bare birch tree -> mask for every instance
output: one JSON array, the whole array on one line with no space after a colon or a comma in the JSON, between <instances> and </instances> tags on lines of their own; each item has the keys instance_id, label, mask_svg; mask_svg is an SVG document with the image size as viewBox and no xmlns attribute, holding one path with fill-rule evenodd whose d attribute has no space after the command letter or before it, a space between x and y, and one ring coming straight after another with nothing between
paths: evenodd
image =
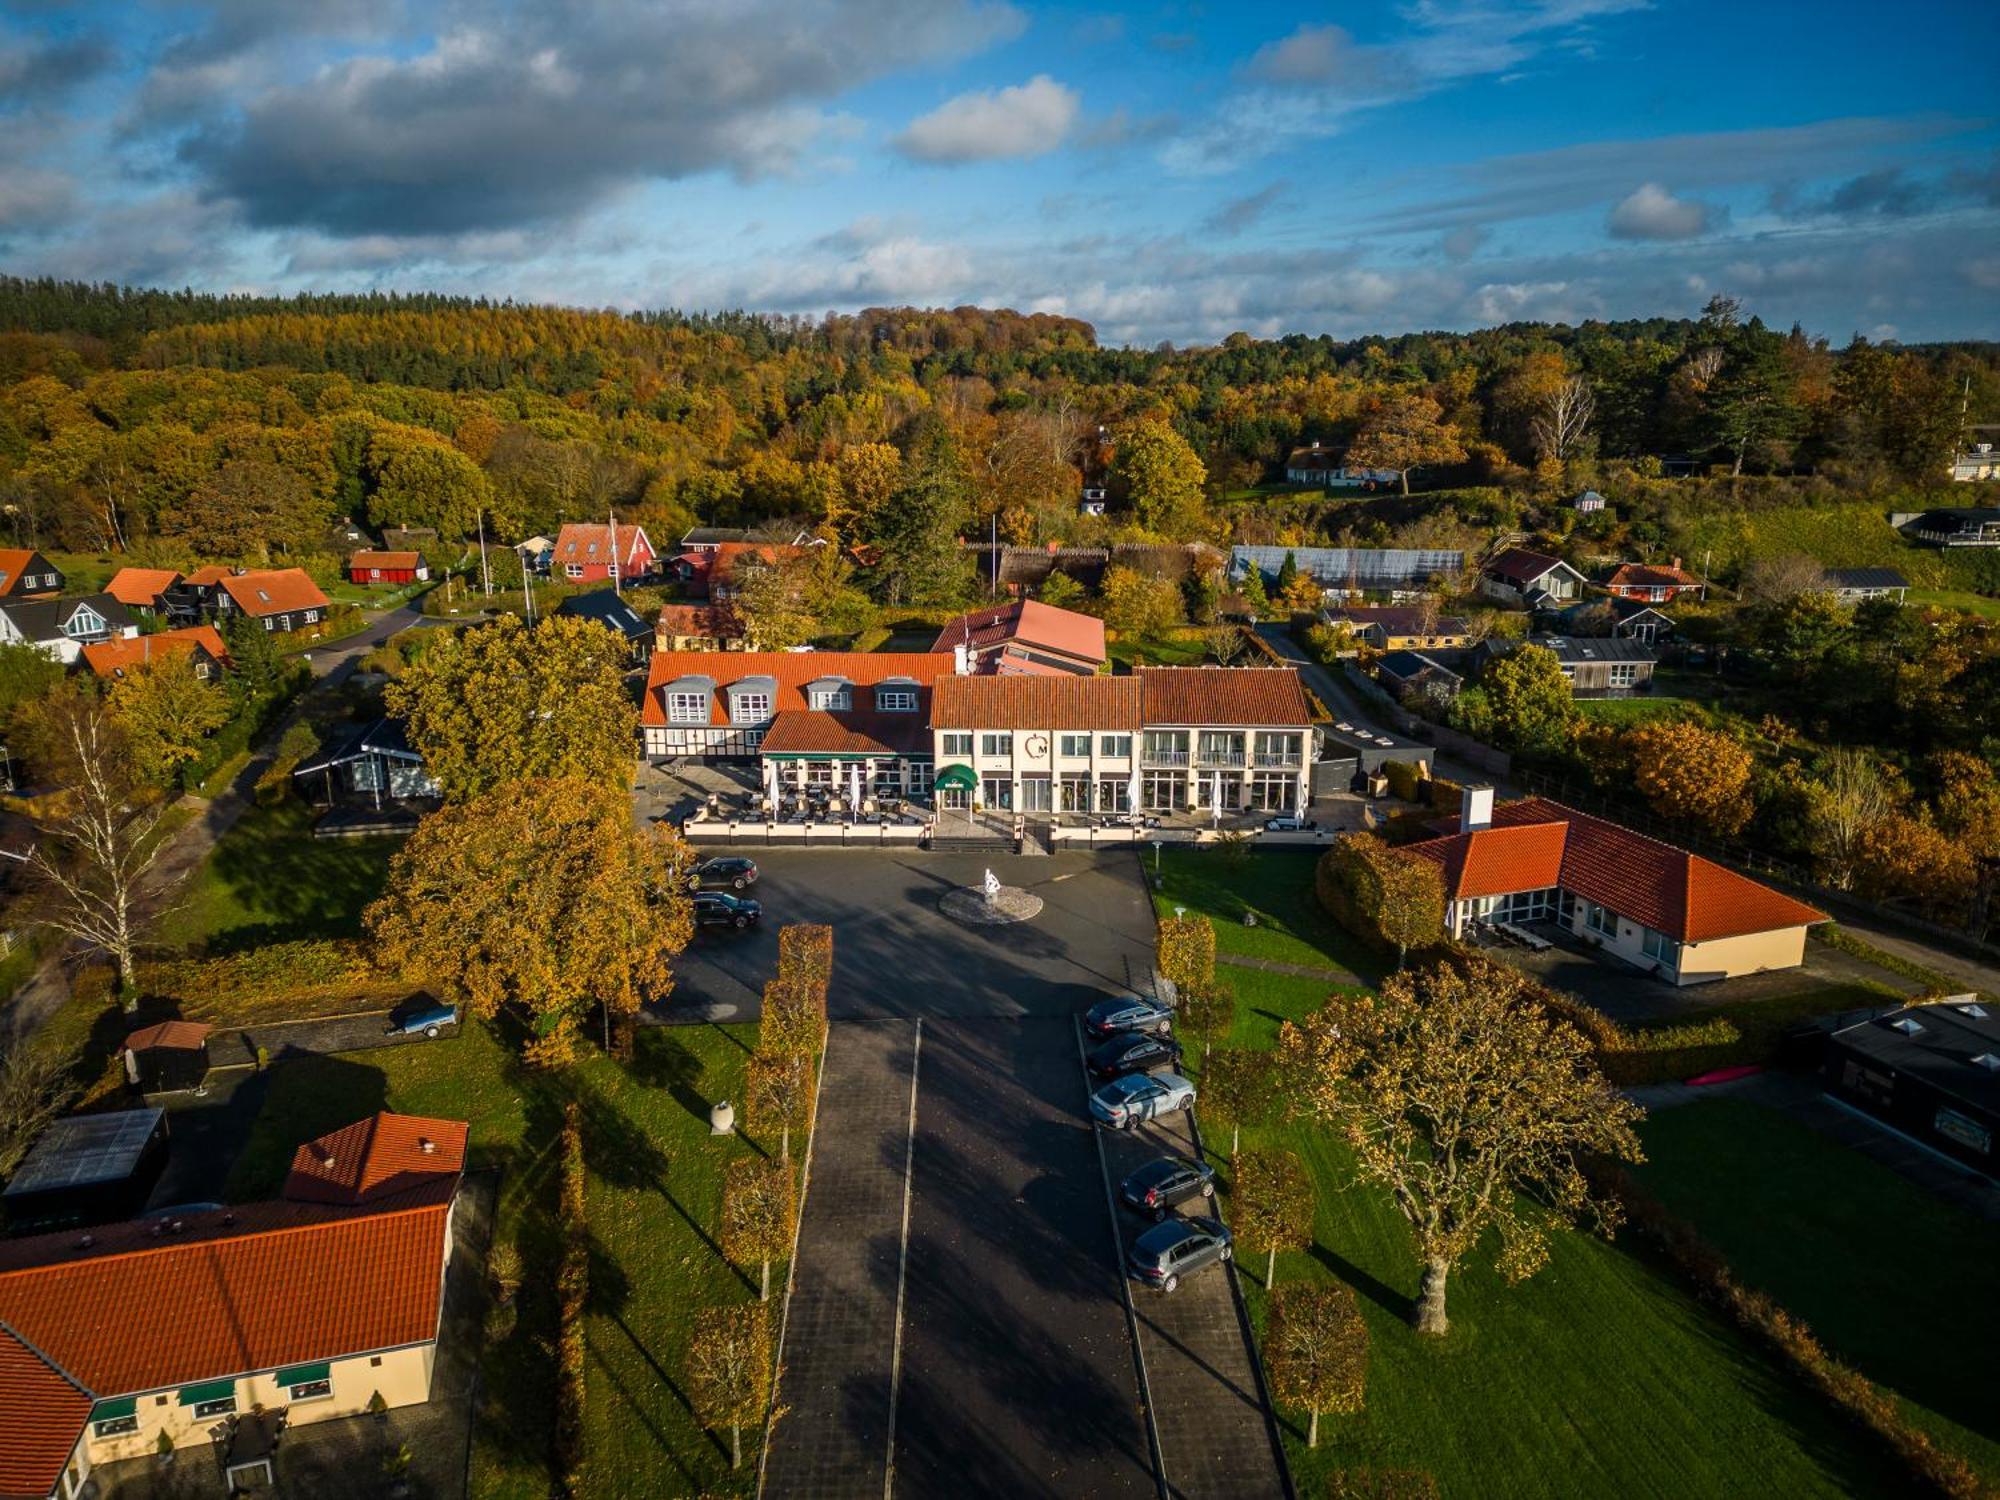
<instances>
[{"instance_id":1,"label":"bare birch tree","mask_svg":"<svg viewBox=\"0 0 2000 1500\"><path fill-rule=\"evenodd\" d=\"M1530 422L1531 437L1539 457L1561 463L1573 456L1587 435L1595 411L1595 398L1588 381L1582 375L1573 375L1554 386L1543 396Z\"/></svg>"}]
</instances>

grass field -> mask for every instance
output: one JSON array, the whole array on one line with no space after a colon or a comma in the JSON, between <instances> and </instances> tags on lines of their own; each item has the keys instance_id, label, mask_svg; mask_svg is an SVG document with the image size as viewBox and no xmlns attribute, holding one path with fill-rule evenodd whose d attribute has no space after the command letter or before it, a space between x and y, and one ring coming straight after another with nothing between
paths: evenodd
<instances>
[{"instance_id":1,"label":"grass field","mask_svg":"<svg viewBox=\"0 0 2000 1500\"><path fill-rule=\"evenodd\" d=\"M724 1161L762 1147L742 1135L719 1143L709 1136L709 1102L741 1095L742 1069L755 1029L706 1027L640 1028L635 1061L628 1070L594 1053L565 1075L531 1073L485 1026L473 1024L451 1041L285 1063L272 1071L264 1109L228 1187L235 1202L274 1192L297 1143L379 1107L470 1121L472 1167L504 1169L495 1236L519 1246L525 1272L516 1331L484 1352L471 1492L482 1497L546 1498L556 1362L544 1343L554 1335L556 1140L567 1090L583 1102L592 1252L587 1326L586 1493L594 1495L748 1495L753 1484L756 1436L746 1431L746 1468L732 1475L725 1446L697 1425L679 1392L691 1311L756 1295L748 1277L726 1264L714 1244Z\"/></svg>"},{"instance_id":2,"label":"grass field","mask_svg":"<svg viewBox=\"0 0 2000 1500\"><path fill-rule=\"evenodd\" d=\"M1907 597L1909 603L1951 609L1973 614L1992 620L2000 620L2000 600L1990 596L1967 591L1946 589L1911 589Z\"/></svg>"},{"instance_id":3,"label":"grass field","mask_svg":"<svg viewBox=\"0 0 2000 1500\"><path fill-rule=\"evenodd\" d=\"M218 952L298 939L352 937L359 933L361 912L386 882L388 861L402 841L397 837L317 840L311 837L312 808L290 797L276 806L252 805L189 881L181 900L160 925L156 939L166 947L205 945Z\"/></svg>"},{"instance_id":4,"label":"grass field","mask_svg":"<svg viewBox=\"0 0 2000 1500\"><path fill-rule=\"evenodd\" d=\"M1322 1495L1336 1472L1360 1468L1427 1470L1446 1496L1549 1497L1649 1494L1684 1496L1892 1494L1902 1479L1808 1393L1625 1242L1609 1244L1582 1234L1559 1234L1548 1267L1520 1287L1506 1287L1485 1257L1475 1257L1452 1279L1450 1335L1438 1342L1417 1336L1407 1322L1418 1276L1407 1230L1383 1192L1353 1184L1348 1148L1321 1126L1283 1121L1246 1128L1245 1145L1281 1145L1300 1153L1315 1181L1318 1207L1312 1248L1278 1257L1278 1281L1342 1279L1356 1290L1373 1339L1366 1408L1357 1416L1323 1418L1318 1449L1306 1449L1302 1414L1282 1411L1288 1453L1301 1495ZM1225 855L1182 851L1163 856L1162 909L1183 905L1216 918L1219 951L1379 975L1383 966L1334 927L1313 901L1311 857L1267 851L1232 867ZM1240 995L1232 1043L1269 1046L1283 1021L1316 1009L1330 987L1326 981L1231 967L1226 972ZM1243 1285L1260 1336L1268 1303L1258 1257L1245 1255ZM1258 928L1240 926L1245 907L1259 911ZM1210 1151L1227 1153L1229 1140L1210 1137Z\"/></svg>"},{"instance_id":5,"label":"grass field","mask_svg":"<svg viewBox=\"0 0 2000 1500\"><path fill-rule=\"evenodd\" d=\"M1107 650L1111 661L1127 666L1140 665L1167 666L1201 665L1208 660L1207 647L1199 633L1184 636L1126 636L1107 642Z\"/></svg>"},{"instance_id":6,"label":"grass field","mask_svg":"<svg viewBox=\"0 0 2000 1500\"><path fill-rule=\"evenodd\" d=\"M1700 708L1689 700L1671 697L1651 696L1636 698L1612 699L1579 699L1575 705L1588 720L1626 726L1657 719L1680 717L1691 708Z\"/></svg>"},{"instance_id":7,"label":"grass field","mask_svg":"<svg viewBox=\"0 0 2000 1500\"><path fill-rule=\"evenodd\" d=\"M1978 1467L1989 1483L2000 1483L2000 1409L1990 1391L1992 1351L2000 1345L2000 1304L1982 1290L2000 1259L2000 1226L1967 1215L1878 1164L1839 1147L1783 1115L1743 1100L1715 1099L1659 1113L1642 1128L1649 1161L1640 1173L1647 1186L1721 1250L1743 1283L1771 1295L1814 1330L1830 1350L1897 1395L1916 1422Z\"/></svg>"}]
</instances>

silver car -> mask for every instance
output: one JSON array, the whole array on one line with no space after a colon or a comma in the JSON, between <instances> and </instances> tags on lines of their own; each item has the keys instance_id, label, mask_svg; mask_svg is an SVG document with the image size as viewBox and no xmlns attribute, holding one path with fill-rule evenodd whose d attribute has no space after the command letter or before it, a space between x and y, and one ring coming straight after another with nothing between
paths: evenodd
<instances>
[{"instance_id":1,"label":"silver car","mask_svg":"<svg viewBox=\"0 0 2000 1500\"><path fill-rule=\"evenodd\" d=\"M1196 1096L1193 1084L1186 1078L1170 1072L1130 1075L1110 1081L1090 1096L1090 1110L1097 1120L1120 1129L1132 1129L1143 1121L1192 1107Z\"/></svg>"}]
</instances>

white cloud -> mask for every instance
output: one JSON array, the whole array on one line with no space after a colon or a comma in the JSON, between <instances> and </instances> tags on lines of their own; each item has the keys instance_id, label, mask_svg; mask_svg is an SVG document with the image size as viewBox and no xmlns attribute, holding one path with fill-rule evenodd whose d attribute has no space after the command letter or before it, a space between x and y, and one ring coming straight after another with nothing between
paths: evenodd
<instances>
[{"instance_id":1,"label":"white cloud","mask_svg":"<svg viewBox=\"0 0 2000 1500\"><path fill-rule=\"evenodd\" d=\"M1024 84L996 90L964 93L916 120L891 143L897 150L913 159L942 165L1044 155L1060 146L1076 122L1080 106L1078 92L1042 73Z\"/></svg>"},{"instance_id":2,"label":"white cloud","mask_svg":"<svg viewBox=\"0 0 2000 1500\"><path fill-rule=\"evenodd\" d=\"M1989 256L1967 260L1961 267L1965 280L1974 286L1987 290L2000 291L2000 256Z\"/></svg>"},{"instance_id":3,"label":"white cloud","mask_svg":"<svg viewBox=\"0 0 2000 1500\"><path fill-rule=\"evenodd\" d=\"M1677 240L1694 238L1706 232L1710 225L1711 210L1708 204L1689 199L1678 199L1658 183L1649 182L1642 185L1614 206L1609 215L1607 226L1612 237L1633 240Z\"/></svg>"}]
</instances>

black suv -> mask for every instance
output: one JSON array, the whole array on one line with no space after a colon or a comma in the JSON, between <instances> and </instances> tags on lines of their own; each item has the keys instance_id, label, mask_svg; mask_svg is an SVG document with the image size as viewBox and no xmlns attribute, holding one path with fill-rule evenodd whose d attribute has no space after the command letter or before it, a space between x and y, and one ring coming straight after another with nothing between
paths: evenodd
<instances>
[{"instance_id":1,"label":"black suv","mask_svg":"<svg viewBox=\"0 0 2000 1500\"><path fill-rule=\"evenodd\" d=\"M1182 1055L1182 1046L1169 1036L1143 1033L1126 1033L1112 1038L1091 1049L1086 1060L1089 1071L1094 1078L1107 1080L1132 1073L1177 1065Z\"/></svg>"},{"instance_id":2,"label":"black suv","mask_svg":"<svg viewBox=\"0 0 2000 1500\"><path fill-rule=\"evenodd\" d=\"M721 892L701 891L692 896L694 919L698 926L726 926L742 930L761 921L761 905L758 901L732 896Z\"/></svg>"},{"instance_id":3,"label":"black suv","mask_svg":"<svg viewBox=\"0 0 2000 1500\"><path fill-rule=\"evenodd\" d=\"M1191 1199L1212 1199L1214 1192L1214 1170L1208 1165L1177 1156L1163 1156L1134 1171L1121 1182L1118 1192L1122 1201L1137 1212L1150 1215L1155 1221L1164 1220L1175 1206Z\"/></svg>"},{"instance_id":4,"label":"black suv","mask_svg":"<svg viewBox=\"0 0 2000 1500\"><path fill-rule=\"evenodd\" d=\"M758 868L748 857L719 856L705 859L695 865L689 876L689 889L715 888L726 886L740 892L758 880Z\"/></svg>"}]
</instances>

